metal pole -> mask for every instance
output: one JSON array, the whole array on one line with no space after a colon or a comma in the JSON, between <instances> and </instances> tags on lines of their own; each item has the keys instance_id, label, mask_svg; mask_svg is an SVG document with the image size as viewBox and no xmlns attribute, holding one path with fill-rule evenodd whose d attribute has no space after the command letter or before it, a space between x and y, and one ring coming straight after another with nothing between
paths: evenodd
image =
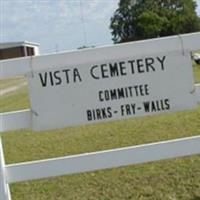
<instances>
[{"instance_id":1,"label":"metal pole","mask_svg":"<svg viewBox=\"0 0 200 200\"><path fill-rule=\"evenodd\" d=\"M3 149L1 138L1 135L0 137L0 200L11 200L10 191L9 186L6 181L5 170L5 162L4 158Z\"/></svg>"}]
</instances>

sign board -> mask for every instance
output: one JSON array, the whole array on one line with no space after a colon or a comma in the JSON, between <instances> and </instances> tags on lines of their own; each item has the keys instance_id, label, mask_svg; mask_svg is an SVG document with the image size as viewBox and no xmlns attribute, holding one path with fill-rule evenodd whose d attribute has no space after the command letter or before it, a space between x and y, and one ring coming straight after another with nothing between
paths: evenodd
<instances>
[{"instance_id":1,"label":"sign board","mask_svg":"<svg viewBox=\"0 0 200 200\"><path fill-rule=\"evenodd\" d=\"M161 113L189 109L193 108L197 104L194 92L194 84L193 79L191 58L189 52L176 51L151 55L131 56L109 60L104 60L96 62L89 62L75 65L65 65L65 60L59 61L61 64L52 66L48 59L44 62L48 68L41 70L33 63L32 67L33 73L29 77L29 86L33 125L33 130L45 130L65 127L68 126L108 121L133 117L143 116Z\"/></svg>"}]
</instances>

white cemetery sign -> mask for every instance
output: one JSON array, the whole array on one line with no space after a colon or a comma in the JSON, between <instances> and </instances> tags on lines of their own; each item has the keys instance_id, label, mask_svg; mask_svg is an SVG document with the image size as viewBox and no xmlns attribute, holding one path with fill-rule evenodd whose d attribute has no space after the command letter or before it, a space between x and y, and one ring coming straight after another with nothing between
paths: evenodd
<instances>
[{"instance_id":1,"label":"white cemetery sign","mask_svg":"<svg viewBox=\"0 0 200 200\"><path fill-rule=\"evenodd\" d=\"M143 55L125 57L108 60L103 60L96 62L90 62L90 57L88 57L87 63L70 65L66 64L65 58L62 58L59 65L53 64L46 59L44 62L48 67L44 70L40 71L38 66L33 61L32 66L32 72L29 77L30 93L30 97L32 108L33 130L42 130L60 128L67 126L83 124L141 116L193 108L197 102L194 91L194 86L192 70L191 57L189 52L184 52L180 51ZM77 61L80 54L77 54Z\"/></svg>"}]
</instances>

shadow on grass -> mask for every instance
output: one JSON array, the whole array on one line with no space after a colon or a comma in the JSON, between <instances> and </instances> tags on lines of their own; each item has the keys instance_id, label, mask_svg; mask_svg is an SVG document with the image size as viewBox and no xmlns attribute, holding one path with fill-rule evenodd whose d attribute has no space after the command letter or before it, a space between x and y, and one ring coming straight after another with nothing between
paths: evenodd
<instances>
[{"instance_id":1,"label":"shadow on grass","mask_svg":"<svg viewBox=\"0 0 200 200\"><path fill-rule=\"evenodd\" d=\"M200 200L200 196L197 196L192 199L190 200Z\"/></svg>"}]
</instances>

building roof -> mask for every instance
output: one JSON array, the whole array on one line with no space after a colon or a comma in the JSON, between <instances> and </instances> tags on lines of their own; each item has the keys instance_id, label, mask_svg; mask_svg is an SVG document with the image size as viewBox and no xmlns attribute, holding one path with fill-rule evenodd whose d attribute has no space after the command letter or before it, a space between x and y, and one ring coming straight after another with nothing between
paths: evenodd
<instances>
[{"instance_id":1,"label":"building roof","mask_svg":"<svg viewBox=\"0 0 200 200\"><path fill-rule=\"evenodd\" d=\"M20 41L18 42L12 42L0 43L0 49L10 48L15 47L21 46L25 46L38 47L39 45L40 44L26 41Z\"/></svg>"}]
</instances>

